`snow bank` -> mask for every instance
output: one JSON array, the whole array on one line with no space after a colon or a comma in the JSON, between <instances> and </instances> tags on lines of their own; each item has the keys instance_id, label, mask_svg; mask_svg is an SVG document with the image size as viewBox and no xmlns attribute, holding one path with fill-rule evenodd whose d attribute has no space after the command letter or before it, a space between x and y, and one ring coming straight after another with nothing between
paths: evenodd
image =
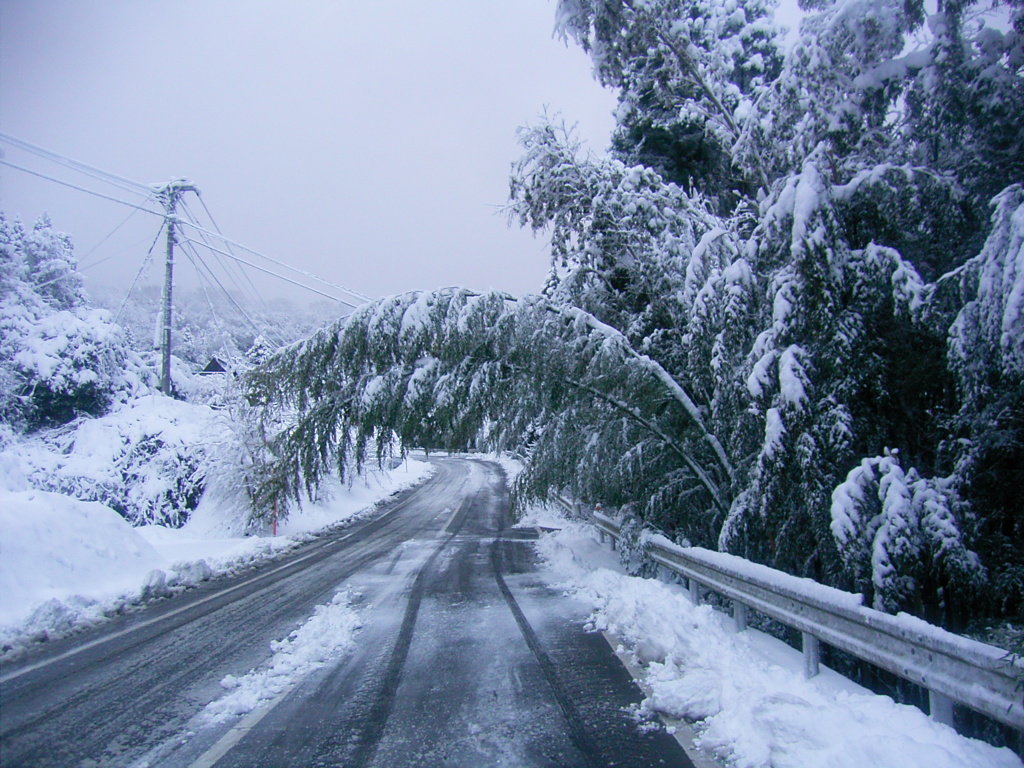
<instances>
[{"instance_id":1,"label":"snow bank","mask_svg":"<svg viewBox=\"0 0 1024 768\"><path fill-rule=\"evenodd\" d=\"M302 508L293 510L279 526L279 533L293 535L315 531L349 519L387 497L422 482L436 470L433 464L413 459L407 459L393 469L369 471L353 479L351 483L345 484L336 481L323 484L319 501L315 504L306 504Z\"/></svg>"},{"instance_id":2,"label":"snow bank","mask_svg":"<svg viewBox=\"0 0 1024 768\"><path fill-rule=\"evenodd\" d=\"M960 736L952 729L932 720L917 709L869 692L827 670L813 680L803 679L801 655L781 642L753 630L736 634L730 618L706 605L694 606L679 586L624 575L609 549L598 544L596 529L588 525L563 521L561 531L543 536L538 544L552 582L594 607L592 626L618 636L645 671L645 682L650 690L644 709L697 722L697 745L741 768L862 768L1022 768L1022 763L1015 753Z\"/></svg>"},{"instance_id":3,"label":"snow bank","mask_svg":"<svg viewBox=\"0 0 1024 768\"><path fill-rule=\"evenodd\" d=\"M80 608L91 608L102 602L115 602L134 592L135 597L153 569L167 566L166 560L116 512L97 502L86 502L55 493L33 490L29 491L0 491L0 529L3 533L0 551L0 625L36 624L48 614L60 613L58 605L74 596ZM95 618L93 609L83 618ZM37 632L45 631L47 627L36 627Z\"/></svg>"},{"instance_id":4,"label":"snow bank","mask_svg":"<svg viewBox=\"0 0 1024 768\"><path fill-rule=\"evenodd\" d=\"M0 490L0 644L0 656L15 655L33 643L55 639L103 621L133 605L179 592L216 576L233 574L269 559L279 557L313 538L315 533L371 513L388 497L425 479L434 471L433 465L411 459L390 472L371 472L354 480L350 485L328 484L320 502L308 503L281 524L278 536L243 536L232 532L234 524L228 510L202 504L188 524L179 530L155 524L133 529L118 513L97 502L85 502L52 492ZM20 478L13 470L8 478L13 483Z\"/></svg>"},{"instance_id":5,"label":"snow bank","mask_svg":"<svg viewBox=\"0 0 1024 768\"><path fill-rule=\"evenodd\" d=\"M525 467L522 461L506 453L490 453L482 456L487 460L497 463L502 469L506 477L507 483L510 487L516 479L523 471Z\"/></svg>"},{"instance_id":6,"label":"snow bank","mask_svg":"<svg viewBox=\"0 0 1024 768\"><path fill-rule=\"evenodd\" d=\"M369 470L345 483L332 478L325 479L316 502L307 501L290 511L287 517L279 522L278 531L279 536L300 536L347 521L366 511L382 500L424 481L436 471L434 465L410 458L390 470ZM167 532L156 535L166 542L200 542L245 540L242 534L244 523L230 507L208 493L201 500L188 521L181 529L171 530L161 526L150 526L143 530L158 528Z\"/></svg>"}]
</instances>

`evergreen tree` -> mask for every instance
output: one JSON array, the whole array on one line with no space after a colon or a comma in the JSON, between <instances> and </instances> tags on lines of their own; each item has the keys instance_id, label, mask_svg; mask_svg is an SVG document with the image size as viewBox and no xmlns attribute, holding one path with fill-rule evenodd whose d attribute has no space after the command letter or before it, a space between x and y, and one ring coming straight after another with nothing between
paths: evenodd
<instances>
[{"instance_id":1,"label":"evergreen tree","mask_svg":"<svg viewBox=\"0 0 1024 768\"><path fill-rule=\"evenodd\" d=\"M997 613L1024 616L1024 499L1017 491L1024 480L1024 190L1018 183L996 197L991 232L982 251L959 272L961 294L965 299L949 331L949 359L962 405L954 420L948 448L956 465L956 476L961 494L970 500L978 520L978 548L992 575L992 609Z\"/></svg>"}]
</instances>

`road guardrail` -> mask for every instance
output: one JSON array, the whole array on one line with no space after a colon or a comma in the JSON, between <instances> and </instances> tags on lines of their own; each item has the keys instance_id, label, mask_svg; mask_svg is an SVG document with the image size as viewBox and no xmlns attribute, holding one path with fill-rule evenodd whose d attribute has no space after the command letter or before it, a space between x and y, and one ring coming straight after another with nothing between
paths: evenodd
<instances>
[{"instance_id":1,"label":"road guardrail","mask_svg":"<svg viewBox=\"0 0 1024 768\"><path fill-rule=\"evenodd\" d=\"M644 534L647 555L657 564L686 579L692 600L698 604L701 588L715 592L732 602L737 630L745 630L748 610L754 610L802 633L805 674L810 678L818 673L821 641L928 689L931 717L952 726L954 701L1024 732L1024 660L1003 650L950 632L907 614L890 615L862 605L862 596L832 588L730 555L697 547L680 547L661 535ZM598 510L593 517L602 539L608 535L615 547L622 526L615 518Z\"/></svg>"}]
</instances>

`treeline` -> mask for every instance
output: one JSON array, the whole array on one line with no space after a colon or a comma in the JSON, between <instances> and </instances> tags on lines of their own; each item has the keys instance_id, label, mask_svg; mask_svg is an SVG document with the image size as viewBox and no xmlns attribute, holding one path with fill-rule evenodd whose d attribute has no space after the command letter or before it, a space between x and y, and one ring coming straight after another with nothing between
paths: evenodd
<instances>
[{"instance_id":1,"label":"treeline","mask_svg":"<svg viewBox=\"0 0 1024 768\"><path fill-rule=\"evenodd\" d=\"M252 351L254 356L261 357L280 346L308 336L327 323L346 313L348 309L321 299L300 307L284 298L260 299L246 298L241 292L229 293L198 288L188 290L176 289L172 317L172 335L174 355L200 369L215 357L225 363L241 360ZM127 295L122 288L98 287L92 290L92 299L97 305L109 310L126 332L129 345L139 353L145 355L155 350L162 289L157 285L138 286ZM255 346L265 351L253 350Z\"/></svg>"},{"instance_id":2,"label":"treeline","mask_svg":"<svg viewBox=\"0 0 1024 768\"><path fill-rule=\"evenodd\" d=\"M757 0L561 0L557 30L590 54L598 80L618 91L617 127L607 156L584 153L567 129L551 119L521 131L522 153L511 178L510 220L551 236L553 268L540 296L519 298L448 290L383 299L269 361L253 378L251 396L280 427L261 493L279 498L314 485L333 465L386 450L393 432L408 445L484 446L516 450L530 459L515 491L522 498L542 498L555 489L618 508L682 541L717 548L865 595L880 610L905 610L960 631L973 622L1021 619L1024 600L1024 271L1024 4L1013 0L993 24L981 2L943 2L931 16L919 0L818 0L808 3L798 42L785 51L768 3Z\"/></svg>"}]
</instances>

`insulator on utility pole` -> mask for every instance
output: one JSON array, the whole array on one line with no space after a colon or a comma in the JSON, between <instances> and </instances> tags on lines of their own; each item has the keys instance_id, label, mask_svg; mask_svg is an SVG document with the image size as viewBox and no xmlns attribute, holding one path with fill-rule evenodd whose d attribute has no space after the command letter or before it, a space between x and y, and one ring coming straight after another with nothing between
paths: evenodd
<instances>
[{"instance_id":1,"label":"insulator on utility pole","mask_svg":"<svg viewBox=\"0 0 1024 768\"><path fill-rule=\"evenodd\" d=\"M161 391L170 396L172 389L170 366L171 348L173 264L175 239L176 207L181 195L190 190L198 195L198 190L190 181L183 179L175 179L159 189L156 194L165 207L166 239L165 276L164 282L162 308L161 353L162 360L161 371Z\"/></svg>"}]
</instances>

